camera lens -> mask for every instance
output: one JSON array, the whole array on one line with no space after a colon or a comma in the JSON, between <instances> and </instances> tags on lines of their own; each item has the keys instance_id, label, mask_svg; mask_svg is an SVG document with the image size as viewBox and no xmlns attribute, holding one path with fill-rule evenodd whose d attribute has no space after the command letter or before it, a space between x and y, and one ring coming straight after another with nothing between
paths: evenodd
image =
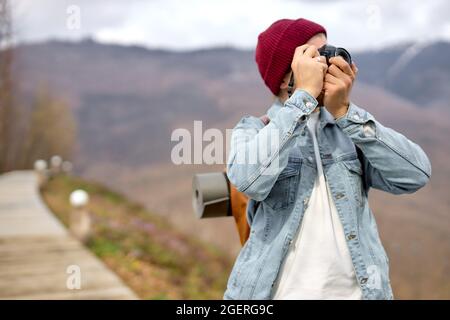
<instances>
[{"instance_id":1,"label":"camera lens","mask_svg":"<svg viewBox=\"0 0 450 320\"><path fill-rule=\"evenodd\" d=\"M351 64L352 62L351 56L349 52L346 49L342 48L336 48L336 56L341 56L347 63Z\"/></svg>"}]
</instances>

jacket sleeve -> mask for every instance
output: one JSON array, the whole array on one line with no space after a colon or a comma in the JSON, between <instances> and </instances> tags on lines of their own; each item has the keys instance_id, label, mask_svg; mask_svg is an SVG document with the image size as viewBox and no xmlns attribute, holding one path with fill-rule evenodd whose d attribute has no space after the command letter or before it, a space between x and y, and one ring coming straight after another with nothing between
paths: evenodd
<instances>
[{"instance_id":1,"label":"jacket sleeve","mask_svg":"<svg viewBox=\"0 0 450 320\"><path fill-rule=\"evenodd\" d=\"M367 186L371 187L395 194L411 193L416 191L425 185L429 180L431 176L431 165L427 156L420 146L406 138L405 136L392 129L385 127L380 123L368 112L352 103L351 103L346 114L336 120L336 124L351 138L353 142L361 151L363 155L363 160L364 172Z\"/></svg>"},{"instance_id":2,"label":"jacket sleeve","mask_svg":"<svg viewBox=\"0 0 450 320\"><path fill-rule=\"evenodd\" d=\"M234 128L231 137L231 143L227 166L227 174L230 181L237 189L257 201L263 201L270 192L280 173L287 165L289 153L294 141L293 137L297 136L299 132L305 125L310 113L315 109L318 103L316 99L303 90L297 89L284 105L270 120L269 124L265 125L258 117L244 116Z\"/></svg>"}]
</instances>

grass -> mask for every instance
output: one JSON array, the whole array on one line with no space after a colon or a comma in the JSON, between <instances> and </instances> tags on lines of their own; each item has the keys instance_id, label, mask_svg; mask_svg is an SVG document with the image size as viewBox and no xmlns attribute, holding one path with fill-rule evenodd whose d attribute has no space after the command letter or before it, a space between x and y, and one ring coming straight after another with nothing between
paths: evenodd
<instances>
[{"instance_id":1,"label":"grass","mask_svg":"<svg viewBox=\"0 0 450 320\"><path fill-rule=\"evenodd\" d=\"M221 299L226 286L226 282L232 265L231 259L215 247L192 237L180 233L163 218L150 212L143 207L130 201L125 197L99 184L90 182L71 176L62 175L52 178L41 190L43 199L60 220L67 226L69 216L71 209L68 199L71 192L76 189L82 189L90 194L89 209L92 220L92 234L86 246L107 264L142 299Z\"/></svg>"}]
</instances>

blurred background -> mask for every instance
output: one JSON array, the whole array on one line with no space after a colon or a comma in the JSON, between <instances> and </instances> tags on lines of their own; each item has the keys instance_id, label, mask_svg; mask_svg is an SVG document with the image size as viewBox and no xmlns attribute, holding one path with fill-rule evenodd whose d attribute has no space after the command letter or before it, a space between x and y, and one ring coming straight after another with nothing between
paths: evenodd
<instances>
[{"instance_id":1,"label":"blurred background","mask_svg":"<svg viewBox=\"0 0 450 320\"><path fill-rule=\"evenodd\" d=\"M70 175L56 176L43 186L42 193L47 205L65 224L70 207L67 200L71 191L80 187L90 192L94 235L87 245L142 298L221 298L231 266L241 246L233 218L196 220L191 207L191 181L194 173L224 170L224 165L174 165L171 160L171 132L180 127L193 132L194 120L201 120L204 128L231 129L243 115L263 115L271 103L271 96L259 76L254 59L257 35L277 19L304 17L325 25L329 43L346 48L351 52L359 69L359 77L352 93L353 101L373 114L380 122L404 134L422 147L431 159L433 170L431 182L415 194L396 196L372 190L370 200L384 245L390 258L392 285L397 299L450 299L450 67L450 4L447 0L374 1L330 0L314 1L274 0L215 1L197 0L108 1L69 0L0 0L0 173L32 168L35 161L58 155L74 164Z\"/></svg>"}]
</instances>

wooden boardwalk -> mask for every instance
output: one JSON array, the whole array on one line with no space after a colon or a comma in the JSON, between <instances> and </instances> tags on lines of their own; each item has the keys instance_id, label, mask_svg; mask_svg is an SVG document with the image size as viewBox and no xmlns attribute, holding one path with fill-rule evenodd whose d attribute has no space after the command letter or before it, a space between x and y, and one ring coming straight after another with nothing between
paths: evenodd
<instances>
[{"instance_id":1,"label":"wooden boardwalk","mask_svg":"<svg viewBox=\"0 0 450 320\"><path fill-rule=\"evenodd\" d=\"M0 176L0 299L137 299L136 295L110 270L95 256L79 242L69 234L65 228L48 209L42 201L39 194L37 184L37 178L33 171L14 171ZM74 289L69 280L74 277L73 270L79 270L81 289Z\"/></svg>"}]
</instances>

